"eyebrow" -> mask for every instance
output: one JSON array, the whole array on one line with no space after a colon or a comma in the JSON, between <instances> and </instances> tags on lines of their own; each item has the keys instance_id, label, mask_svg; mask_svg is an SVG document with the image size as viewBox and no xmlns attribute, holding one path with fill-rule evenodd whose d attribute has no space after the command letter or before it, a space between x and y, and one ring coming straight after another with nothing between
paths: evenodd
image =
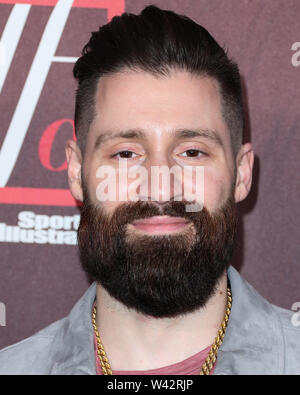
<instances>
[{"instance_id":1,"label":"eyebrow","mask_svg":"<svg viewBox=\"0 0 300 395\"><path fill-rule=\"evenodd\" d=\"M224 146L223 142L218 134L215 130L211 129L201 129L179 129L172 132L171 131L171 135L179 139L188 138L194 138L199 137L204 138L209 140L213 143L221 147ZM125 131L111 132L108 131L98 136L94 145L94 150L99 149L102 145L108 141L113 140L118 138L131 139L139 139L146 140L148 134L139 129L130 129Z\"/></svg>"},{"instance_id":2,"label":"eyebrow","mask_svg":"<svg viewBox=\"0 0 300 395\"><path fill-rule=\"evenodd\" d=\"M97 137L94 147L95 150L99 149L101 145L110 140L116 139L119 138L124 138L128 139L132 138L138 138L143 139L145 138L145 134L141 130L131 129L130 130L117 132L109 132L109 131L102 134Z\"/></svg>"}]
</instances>

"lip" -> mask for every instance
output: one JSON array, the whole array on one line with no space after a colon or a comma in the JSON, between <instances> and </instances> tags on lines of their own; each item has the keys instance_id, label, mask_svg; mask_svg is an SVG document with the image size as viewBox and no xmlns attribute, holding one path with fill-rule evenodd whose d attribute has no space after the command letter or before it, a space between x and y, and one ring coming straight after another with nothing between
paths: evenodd
<instances>
[{"instance_id":1,"label":"lip","mask_svg":"<svg viewBox=\"0 0 300 395\"><path fill-rule=\"evenodd\" d=\"M184 228L189 222L185 219L181 217L159 216L154 216L152 217L133 221L132 226L136 229L143 232L147 233L156 234L163 234L168 233L177 232Z\"/></svg>"},{"instance_id":2,"label":"lip","mask_svg":"<svg viewBox=\"0 0 300 395\"><path fill-rule=\"evenodd\" d=\"M163 215L165 216L154 216L149 218L145 218L133 221L134 226L136 224L168 224L181 223L185 223L189 222L185 219L181 217L174 217Z\"/></svg>"}]
</instances>

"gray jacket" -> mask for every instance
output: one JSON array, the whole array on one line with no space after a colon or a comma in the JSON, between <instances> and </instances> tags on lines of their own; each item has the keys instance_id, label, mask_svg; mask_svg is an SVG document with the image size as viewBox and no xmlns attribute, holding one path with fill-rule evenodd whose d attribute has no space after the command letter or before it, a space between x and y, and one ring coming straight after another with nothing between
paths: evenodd
<instances>
[{"instance_id":1,"label":"gray jacket","mask_svg":"<svg viewBox=\"0 0 300 395\"><path fill-rule=\"evenodd\" d=\"M263 374L300 374L300 327L292 324L292 312L270 304L245 281L234 268L230 267L228 273L231 284L233 301L231 313L225 337L218 354L214 375ZM95 299L96 287L94 282L73 308L67 317L56 322L32 336L14 345L8 347L0 351L0 374L41 374L48 375L52 374L73 375L96 375L93 339L93 331L91 323L91 315L92 305Z\"/></svg>"}]
</instances>

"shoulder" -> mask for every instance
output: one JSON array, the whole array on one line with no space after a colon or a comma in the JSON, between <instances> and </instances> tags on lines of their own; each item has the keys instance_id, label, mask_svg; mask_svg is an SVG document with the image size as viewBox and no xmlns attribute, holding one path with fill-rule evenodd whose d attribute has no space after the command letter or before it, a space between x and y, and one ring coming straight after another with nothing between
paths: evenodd
<instances>
[{"instance_id":1,"label":"shoulder","mask_svg":"<svg viewBox=\"0 0 300 395\"><path fill-rule=\"evenodd\" d=\"M274 305L271 305L275 313L279 319L282 331L282 335L284 343L285 348L284 363L285 372L288 374L300 374L300 357L299 359L300 351L300 313L290 311Z\"/></svg>"},{"instance_id":2,"label":"shoulder","mask_svg":"<svg viewBox=\"0 0 300 395\"><path fill-rule=\"evenodd\" d=\"M0 350L0 375L15 375L30 374L34 375L38 374L42 375L47 374L50 368L49 353L53 341L63 325L64 319L62 319L53 323L32 336L12 345Z\"/></svg>"},{"instance_id":3,"label":"shoulder","mask_svg":"<svg viewBox=\"0 0 300 395\"><path fill-rule=\"evenodd\" d=\"M300 374L300 313L296 313L279 307L272 304L255 290L233 267L229 267L228 274L232 290L233 300L231 313L225 338L220 349L219 364L217 371L222 374L226 372L230 374L272 374Z\"/></svg>"},{"instance_id":4,"label":"shoulder","mask_svg":"<svg viewBox=\"0 0 300 395\"><path fill-rule=\"evenodd\" d=\"M90 317L96 293L96 285L94 282L76 303L67 317L57 321L28 338L22 341L8 347L0 351L0 374L18 375L16 374L26 375L74 374L95 374L94 351L93 330Z\"/></svg>"}]
</instances>

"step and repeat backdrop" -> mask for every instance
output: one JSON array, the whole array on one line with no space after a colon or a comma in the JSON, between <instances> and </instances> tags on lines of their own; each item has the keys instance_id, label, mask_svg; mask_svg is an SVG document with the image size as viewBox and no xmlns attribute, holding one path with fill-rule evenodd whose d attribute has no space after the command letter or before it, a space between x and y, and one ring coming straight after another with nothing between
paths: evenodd
<instances>
[{"instance_id":1,"label":"step and repeat backdrop","mask_svg":"<svg viewBox=\"0 0 300 395\"><path fill-rule=\"evenodd\" d=\"M273 303L296 312L300 307L300 249L299 245L300 191L300 167L299 162L300 138L300 1L296 0L160 0L153 1L134 0L0 0L0 207L0 349L31 335L38 330L65 316L91 283L81 269L76 246L76 231L79 221L79 210L68 189L64 148L66 140L74 135L73 113L76 84L72 76L73 65L92 32L115 16L127 12L139 13L146 5L152 4L189 16L205 27L239 64L244 86L247 127L244 141L252 141L255 153L254 178L251 192L247 200L239 204L240 220L238 245L232 263L247 280L265 297Z\"/></svg>"}]
</instances>

